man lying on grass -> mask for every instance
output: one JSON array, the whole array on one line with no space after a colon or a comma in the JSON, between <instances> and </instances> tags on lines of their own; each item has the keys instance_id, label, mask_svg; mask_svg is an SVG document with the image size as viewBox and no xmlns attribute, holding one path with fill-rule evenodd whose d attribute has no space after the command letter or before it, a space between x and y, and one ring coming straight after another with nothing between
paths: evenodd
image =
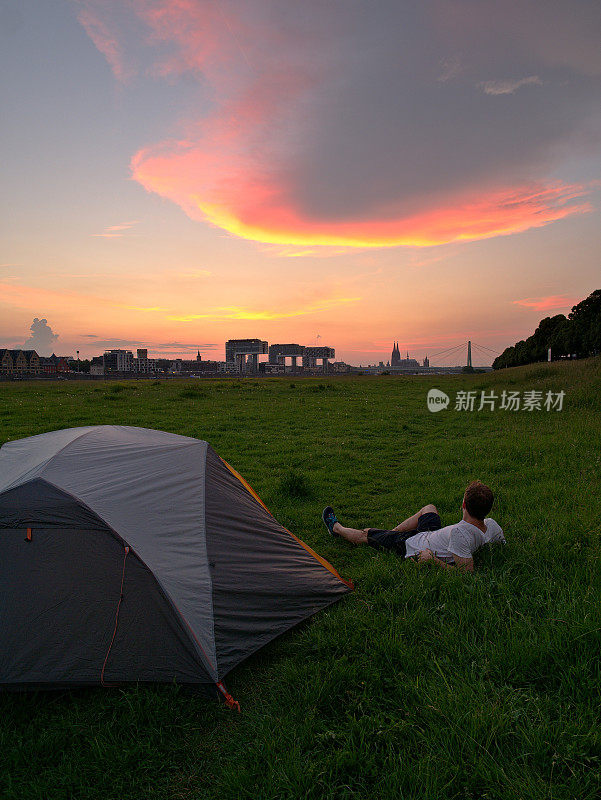
<instances>
[{"instance_id":1,"label":"man lying on grass","mask_svg":"<svg viewBox=\"0 0 601 800\"><path fill-rule=\"evenodd\" d=\"M470 572L474 570L473 554L485 544L496 542L506 543L503 532L499 525L485 515L491 510L494 498L491 489L479 481L474 481L466 488L462 504L462 520L456 524L443 527L436 506L429 504L391 530L368 528L361 530L344 527L339 523L332 507L326 507L323 512L323 520L332 536L339 536L354 544L365 544L394 551L401 556L421 562L432 561L444 569L455 567Z\"/></svg>"}]
</instances>

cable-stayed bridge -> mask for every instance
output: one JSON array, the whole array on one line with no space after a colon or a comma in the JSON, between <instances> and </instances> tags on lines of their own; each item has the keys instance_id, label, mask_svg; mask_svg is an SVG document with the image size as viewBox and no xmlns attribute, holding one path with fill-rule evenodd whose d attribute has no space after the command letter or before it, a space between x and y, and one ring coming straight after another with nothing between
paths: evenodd
<instances>
[{"instance_id":1,"label":"cable-stayed bridge","mask_svg":"<svg viewBox=\"0 0 601 800\"><path fill-rule=\"evenodd\" d=\"M431 367L440 366L449 366L453 364L458 365L460 361L462 366L472 367L472 353L476 354L480 358L478 360L484 359L493 361L496 356L500 355L497 351L469 340L440 351L428 356Z\"/></svg>"},{"instance_id":2,"label":"cable-stayed bridge","mask_svg":"<svg viewBox=\"0 0 601 800\"><path fill-rule=\"evenodd\" d=\"M361 366L353 369L366 371L372 374L380 374L384 371L395 374L459 373L467 367L490 371L492 362L499 353L491 348L469 340L444 349L429 353L421 364L407 354L407 359L400 358L399 348L396 342L393 352L393 358L389 364L369 365L365 367ZM473 355L479 363L474 366L473 360Z\"/></svg>"}]
</instances>

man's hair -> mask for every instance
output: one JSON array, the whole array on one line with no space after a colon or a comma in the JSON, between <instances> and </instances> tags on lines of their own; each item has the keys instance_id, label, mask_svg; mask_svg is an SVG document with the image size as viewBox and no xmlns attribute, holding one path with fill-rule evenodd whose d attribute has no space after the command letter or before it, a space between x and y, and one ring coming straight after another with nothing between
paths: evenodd
<instances>
[{"instance_id":1,"label":"man's hair","mask_svg":"<svg viewBox=\"0 0 601 800\"><path fill-rule=\"evenodd\" d=\"M494 497L491 489L480 481L477 480L470 483L467 487L464 496L465 507L469 514L476 519L483 520L491 509L493 504Z\"/></svg>"}]
</instances>

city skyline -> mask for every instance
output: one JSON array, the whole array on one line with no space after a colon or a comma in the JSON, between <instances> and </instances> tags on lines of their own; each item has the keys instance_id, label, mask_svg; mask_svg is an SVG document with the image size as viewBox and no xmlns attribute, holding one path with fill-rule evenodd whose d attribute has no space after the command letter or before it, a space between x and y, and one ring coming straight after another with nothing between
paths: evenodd
<instances>
[{"instance_id":1,"label":"city skyline","mask_svg":"<svg viewBox=\"0 0 601 800\"><path fill-rule=\"evenodd\" d=\"M415 358L427 366L431 356L440 357L437 361L438 366L449 366L452 358L455 366L463 364L462 347L466 352L470 342L463 342L450 348L439 353L433 353L434 348L426 348L422 356L410 354L407 348L403 357L399 352L399 342L393 339L388 356L375 361L373 366L394 366L404 360L411 361ZM30 336L23 345L0 346L0 351L5 348L16 352L30 350L43 357L56 356L55 350L60 350L60 336L52 331L46 320L35 318L30 328ZM207 345L193 344L185 344L185 352L181 352L182 343L167 343L163 346L175 348L175 354L173 350L162 351L153 349L150 356L155 359L181 360L191 356L193 359L209 361L229 361L227 352L230 342L239 340L227 340L220 351L218 344L210 345L209 356L206 355ZM148 353L149 347L148 343L133 340L133 344L119 340L109 340L88 344L85 353L79 348L74 351L77 359L88 360L110 352L142 351ZM305 344L287 342L275 343L262 342L270 348L278 346L288 348L299 345L301 350L308 349L335 349L318 341L322 338L319 334L313 343ZM474 354L473 360L474 366L489 366L496 353L484 347ZM269 355L265 349L263 356L259 355L259 361L266 361ZM62 353L62 358L74 358L73 353ZM200 354L202 347L205 355ZM92 351L94 347L102 349ZM286 352L286 358L292 357ZM19 337L12 337L15 341Z\"/></svg>"},{"instance_id":2,"label":"city skyline","mask_svg":"<svg viewBox=\"0 0 601 800\"><path fill-rule=\"evenodd\" d=\"M347 364L387 362L393 340L417 359L471 338L497 352L531 334L541 317L565 312L597 287L600 234L600 9L589 2L518 2L502 9L492 2L430 0L416 7L386 1L373 8L357 1L336 5L194 0L99 0L32 2L2 8L2 77L4 176L3 252L0 256L0 348L24 347L34 319L46 320L48 352L89 357L110 348L146 348L165 357L223 358L225 339L259 336L270 342L328 343Z\"/></svg>"}]
</instances>

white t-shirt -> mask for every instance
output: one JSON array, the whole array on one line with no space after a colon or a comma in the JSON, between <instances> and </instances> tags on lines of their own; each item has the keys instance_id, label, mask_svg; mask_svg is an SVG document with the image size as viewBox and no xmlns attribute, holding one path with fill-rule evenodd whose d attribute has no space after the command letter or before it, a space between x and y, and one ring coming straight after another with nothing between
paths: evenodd
<instances>
[{"instance_id":1,"label":"white t-shirt","mask_svg":"<svg viewBox=\"0 0 601 800\"><path fill-rule=\"evenodd\" d=\"M406 557L408 558L418 554L422 550L429 549L439 559L448 563L454 563L453 555L468 559L483 545L487 543L498 542L505 543L503 532L499 525L492 518L485 518L484 523L487 531L482 531L474 525L463 520L456 524L444 527L436 531L418 533L406 540Z\"/></svg>"}]
</instances>

